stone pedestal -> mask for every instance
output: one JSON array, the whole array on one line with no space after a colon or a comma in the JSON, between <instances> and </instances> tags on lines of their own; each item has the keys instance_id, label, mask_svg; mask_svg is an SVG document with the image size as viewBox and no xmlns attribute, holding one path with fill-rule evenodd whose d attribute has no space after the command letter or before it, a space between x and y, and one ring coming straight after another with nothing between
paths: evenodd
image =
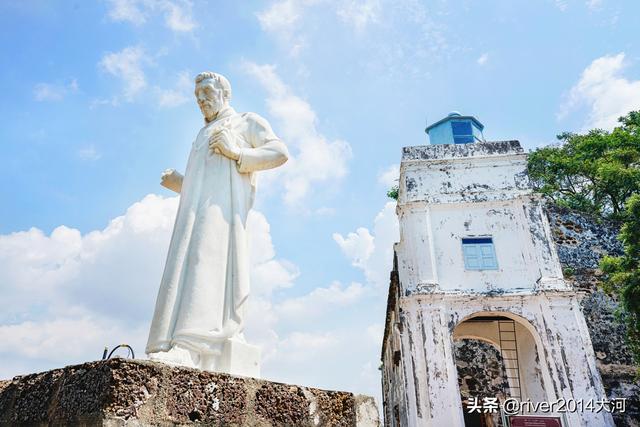
<instances>
[{"instance_id":1,"label":"stone pedestal","mask_svg":"<svg viewBox=\"0 0 640 427\"><path fill-rule=\"evenodd\" d=\"M122 359L112 359L105 361L92 362L35 374L16 377L10 381L0 382L0 426L38 426L53 425L76 426L180 426L194 424L213 426L343 426L380 427L377 408L373 398L344 392L322 390L249 378L245 378L187 368L170 366L157 362Z\"/></svg>"},{"instance_id":2,"label":"stone pedestal","mask_svg":"<svg viewBox=\"0 0 640 427\"><path fill-rule=\"evenodd\" d=\"M225 344L219 359L219 370L223 372L249 377L260 378L260 362L261 351L259 347L239 341L229 340Z\"/></svg>"}]
</instances>

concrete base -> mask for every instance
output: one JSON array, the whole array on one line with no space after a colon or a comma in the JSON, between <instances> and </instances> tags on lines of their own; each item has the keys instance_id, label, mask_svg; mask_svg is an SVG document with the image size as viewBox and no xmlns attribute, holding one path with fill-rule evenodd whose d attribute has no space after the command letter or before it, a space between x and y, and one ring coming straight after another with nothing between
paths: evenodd
<instances>
[{"instance_id":1,"label":"concrete base","mask_svg":"<svg viewBox=\"0 0 640 427\"><path fill-rule=\"evenodd\" d=\"M36 374L16 377L11 381L0 381L0 426L46 426L53 425L76 426L136 426L182 426L187 425L268 427L273 426L337 426L380 427L377 406L371 397L359 396L346 392L328 391L249 378L245 378L181 367L173 367L163 363L123 359L113 359L105 361L92 362Z\"/></svg>"},{"instance_id":2,"label":"concrete base","mask_svg":"<svg viewBox=\"0 0 640 427\"><path fill-rule=\"evenodd\" d=\"M259 347L235 340L230 340L225 343L218 361L218 370L221 372L247 377L260 378L260 369L261 351Z\"/></svg>"},{"instance_id":3,"label":"concrete base","mask_svg":"<svg viewBox=\"0 0 640 427\"><path fill-rule=\"evenodd\" d=\"M255 378L260 378L260 361L261 351L258 346L251 345L239 339L230 339L217 345L215 351L204 352L186 342L178 342L168 351L147 354L150 360L161 362L173 366L180 366L208 371Z\"/></svg>"}]
</instances>

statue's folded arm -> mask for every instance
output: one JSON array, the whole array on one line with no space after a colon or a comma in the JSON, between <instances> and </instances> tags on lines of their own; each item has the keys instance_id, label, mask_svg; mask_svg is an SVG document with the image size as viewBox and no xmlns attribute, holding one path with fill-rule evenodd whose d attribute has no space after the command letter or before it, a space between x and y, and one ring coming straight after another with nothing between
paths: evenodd
<instances>
[{"instance_id":1,"label":"statue's folded arm","mask_svg":"<svg viewBox=\"0 0 640 427\"><path fill-rule=\"evenodd\" d=\"M278 140L272 140L256 148L245 148L241 150L240 158L238 160L238 171L242 173L246 173L274 168L284 164L288 159L288 150L282 141Z\"/></svg>"}]
</instances>

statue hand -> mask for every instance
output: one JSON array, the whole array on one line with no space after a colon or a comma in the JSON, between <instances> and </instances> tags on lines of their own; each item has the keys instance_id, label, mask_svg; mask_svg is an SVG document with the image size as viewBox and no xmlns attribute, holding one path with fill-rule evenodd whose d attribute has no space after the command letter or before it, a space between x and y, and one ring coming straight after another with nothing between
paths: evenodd
<instances>
[{"instance_id":1,"label":"statue hand","mask_svg":"<svg viewBox=\"0 0 640 427\"><path fill-rule=\"evenodd\" d=\"M240 157L240 148L236 142L232 134L228 129L222 128L214 131L209 140L209 147L211 151L222 154L224 156L237 161Z\"/></svg>"},{"instance_id":2,"label":"statue hand","mask_svg":"<svg viewBox=\"0 0 640 427\"><path fill-rule=\"evenodd\" d=\"M184 177L174 169L166 169L161 176L161 185L177 193L181 192L182 183Z\"/></svg>"}]
</instances>

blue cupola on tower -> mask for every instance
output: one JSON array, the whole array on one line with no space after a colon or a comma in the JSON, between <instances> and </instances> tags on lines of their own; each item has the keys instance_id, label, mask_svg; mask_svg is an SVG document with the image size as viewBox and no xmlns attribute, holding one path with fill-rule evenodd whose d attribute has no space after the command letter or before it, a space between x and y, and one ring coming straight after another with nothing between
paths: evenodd
<instances>
[{"instance_id":1,"label":"blue cupola on tower","mask_svg":"<svg viewBox=\"0 0 640 427\"><path fill-rule=\"evenodd\" d=\"M428 126L425 130L429 137L430 144L462 144L478 142L484 142L483 131L484 125L478 121L474 116L464 116L459 113L454 111L444 118Z\"/></svg>"}]
</instances>

